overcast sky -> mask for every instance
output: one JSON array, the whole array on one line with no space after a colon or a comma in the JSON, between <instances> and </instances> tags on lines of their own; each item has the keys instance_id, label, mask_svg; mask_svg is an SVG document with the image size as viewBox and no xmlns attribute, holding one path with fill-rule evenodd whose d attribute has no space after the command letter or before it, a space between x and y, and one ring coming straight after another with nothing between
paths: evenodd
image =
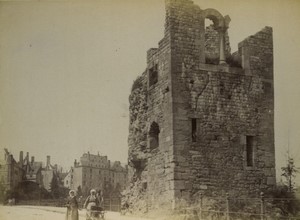
<instances>
[{"instance_id":1,"label":"overcast sky","mask_svg":"<svg viewBox=\"0 0 300 220\"><path fill-rule=\"evenodd\" d=\"M0 1L0 150L5 147L18 158L19 151L29 152L39 161L46 161L46 155L50 155L52 163L57 163L67 168L85 152L105 154L112 160L127 161L128 111L128 98L132 83L136 77L146 69L146 51L152 47L156 47L159 40L163 38L165 14L164 0L118 0L78 1L42 1ZM300 41L300 0L254 0L250 1L238 0L208 0L194 0L202 9L214 8L231 17L229 33L232 51L237 50L237 44L248 36L257 32L265 26L272 26L274 35L275 83L275 136L277 168L283 166L289 142L290 152L300 168L300 117L298 113L300 108Z\"/></svg>"}]
</instances>

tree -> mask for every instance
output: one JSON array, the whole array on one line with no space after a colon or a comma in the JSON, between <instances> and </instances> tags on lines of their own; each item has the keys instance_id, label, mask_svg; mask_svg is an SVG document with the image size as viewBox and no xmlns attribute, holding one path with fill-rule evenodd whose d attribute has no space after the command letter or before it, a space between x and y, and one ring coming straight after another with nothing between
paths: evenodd
<instances>
[{"instance_id":1,"label":"tree","mask_svg":"<svg viewBox=\"0 0 300 220\"><path fill-rule=\"evenodd\" d=\"M298 212L299 214L300 208L300 200L299 200L294 192L290 192L287 185L279 185L265 192L265 197L268 198L268 203L270 202L272 205L272 212L273 218L271 219L281 219L277 217L281 216L286 218L281 218L284 219L288 219L287 217L292 215L293 216L297 215Z\"/></svg>"},{"instance_id":2,"label":"tree","mask_svg":"<svg viewBox=\"0 0 300 220\"><path fill-rule=\"evenodd\" d=\"M295 186L294 180L296 176L296 172L297 173L299 172L294 163L294 159L289 156L288 157L286 166L281 168L282 171L282 175L285 179L286 185L287 183L288 191L290 192L294 192L295 189L294 184Z\"/></svg>"}]
</instances>

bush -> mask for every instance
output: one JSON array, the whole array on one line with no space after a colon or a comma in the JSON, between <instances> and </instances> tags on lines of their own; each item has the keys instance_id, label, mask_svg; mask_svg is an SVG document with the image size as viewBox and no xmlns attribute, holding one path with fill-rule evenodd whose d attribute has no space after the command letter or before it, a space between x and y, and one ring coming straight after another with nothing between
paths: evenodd
<instances>
[{"instance_id":1,"label":"bush","mask_svg":"<svg viewBox=\"0 0 300 220\"><path fill-rule=\"evenodd\" d=\"M266 201L269 202L271 206L270 208L279 211L281 216L295 216L299 214L300 210L300 202L299 198L296 198L296 196L294 192L289 191L287 186L277 186L276 188L265 193L266 197L267 198L271 198Z\"/></svg>"},{"instance_id":2,"label":"bush","mask_svg":"<svg viewBox=\"0 0 300 220\"><path fill-rule=\"evenodd\" d=\"M34 200L38 199L49 198L51 197L49 193L46 189L42 188L40 188L38 184L34 182L29 181L25 181L20 183L19 182L18 186L11 190L8 190L6 193L6 200L10 198L14 198L18 200Z\"/></svg>"}]
</instances>

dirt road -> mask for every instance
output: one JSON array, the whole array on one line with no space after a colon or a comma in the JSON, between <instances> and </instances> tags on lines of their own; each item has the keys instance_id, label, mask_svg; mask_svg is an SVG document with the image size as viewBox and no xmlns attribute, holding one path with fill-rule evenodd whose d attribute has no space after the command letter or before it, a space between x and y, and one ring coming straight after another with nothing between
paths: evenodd
<instances>
[{"instance_id":1,"label":"dirt road","mask_svg":"<svg viewBox=\"0 0 300 220\"><path fill-rule=\"evenodd\" d=\"M65 212L66 212L65 208L54 207L36 206L0 206L0 220L13 220L17 219L24 220L65 220ZM146 220L145 218L141 218L126 216L122 216L118 213L114 212L106 212L105 216L105 220ZM85 220L85 210L80 210L79 212L79 216L80 216L79 220Z\"/></svg>"}]
</instances>

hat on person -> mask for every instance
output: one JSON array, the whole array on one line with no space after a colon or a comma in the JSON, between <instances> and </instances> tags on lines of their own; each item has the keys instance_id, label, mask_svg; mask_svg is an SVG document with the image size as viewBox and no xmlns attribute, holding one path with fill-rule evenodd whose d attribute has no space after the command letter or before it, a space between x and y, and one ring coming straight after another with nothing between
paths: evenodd
<instances>
[{"instance_id":1,"label":"hat on person","mask_svg":"<svg viewBox=\"0 0 300 220\"><path fill-rule=\"evenodd\" d=\"M70 190L69 193L69 195L74 194L75 196L75 191L74 190Z\"/></svg>"},{"instance_id":2,"label":"hat on person","mask_svg":"<svg viewBox=\"0 0 300 220\"><path fill-rule=\"evenodd\" d=\"M92 192L96 193L96 190L95 189L91 189L90 193L94 193Z\"/></svg>"}]
</instances>

